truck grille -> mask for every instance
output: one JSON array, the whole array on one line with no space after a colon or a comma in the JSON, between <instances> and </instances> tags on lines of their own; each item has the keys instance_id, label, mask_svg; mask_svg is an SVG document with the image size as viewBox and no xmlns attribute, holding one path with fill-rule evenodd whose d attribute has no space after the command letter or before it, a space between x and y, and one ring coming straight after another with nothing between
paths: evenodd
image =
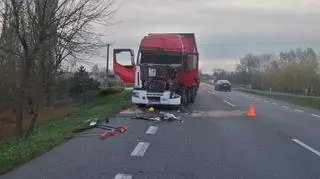
<instances>
[{"instance_id":1,"label":"truck grille","mask_svg":"<svg viewBox=\"0 0 320 179\"><path fill-rule=\"evenodd\" d=\"M160 102L160 97L148 97L149 102L153 103L154 102Z\"/></svg>"},{"instance_id":2,"label":"truck grille","mask_svg":"<svg viewBox=\"0 0 320 179\"><path fill-rule=\"evenodd\" d=\"M147 96L150 97L161 97L162 95L162 93L147 93Z\"/></svg>"}]
</instances>

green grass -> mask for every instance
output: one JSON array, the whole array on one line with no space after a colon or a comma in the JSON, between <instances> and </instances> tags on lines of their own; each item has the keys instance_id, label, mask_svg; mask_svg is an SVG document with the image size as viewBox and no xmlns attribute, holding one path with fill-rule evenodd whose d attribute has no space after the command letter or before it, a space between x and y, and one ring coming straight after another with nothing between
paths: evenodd
<instances>
[{"instance_id":1,"label":"green grass","mask_svg":"<svg viewBox=\"0 0 320 179\"><path fill-rule=\"evenodd\" d=\"M298 105L302 106L309 107L316 109L320 109L320 99L316 99L300 97L292 96L279 95L273 94L258 94L253 92L243 91L245 92L254 94L267 97L274 99L285 101Z\"/></svg>"},{"instance_id":2,"label":"green grass","mask_svg":"<svg viewBox=\"0 0 320 179\"><path fill-rule=\"evenodd\" d=\"M125 87L134 87L134 84L125 84Z\"/></svg>"},{"instance_id":3,"label":"green grass","mask_svg":"<svg viewBox=\"0 0 320 179\"><path fill-rule=\"evenodd\" d=\"M73 129L80 125L84 123L87 119L95 117L101 119L109 115L115 114L123 108L127 107L131 104L130 101L131 94L127 91L123 91L109 96L103 96L92 101L86 104L81 105L77 107L75 111L71 114L60 119L54 120L43 124L32 133L28 140L17 141L16 139L10 139L6 141L0 143L0 174L2 174L13 169L22 164L46 152L67 139L67 137L71 135Z\"/></svg>"}]
</instances>

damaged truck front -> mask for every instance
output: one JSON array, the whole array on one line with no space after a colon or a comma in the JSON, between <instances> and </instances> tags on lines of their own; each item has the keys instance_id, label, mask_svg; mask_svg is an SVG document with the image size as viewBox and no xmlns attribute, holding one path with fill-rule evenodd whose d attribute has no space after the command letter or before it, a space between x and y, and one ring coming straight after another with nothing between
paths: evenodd
<instances>
[{"instance_id":1,"label":"damaged truck front","mask_svg":"<svg viewBox=\"0 0 320 179\"><path fill-rule=\"evenodd\" d=\"M124 83L134 83L134 87L132 93L132 103L139 105L137 106L154 105L168 105L179 106L194 102L199 86L199 57L194 34L162 33L158 33L156 34L150 34L142 39L140 44L136 64L134 61L134 54L132 49L114 49L113 59L113 68L116 73ZM125 65L121 64L118 55L126 52L130 54L130 65Z\"/></svg>"}]
</instances>

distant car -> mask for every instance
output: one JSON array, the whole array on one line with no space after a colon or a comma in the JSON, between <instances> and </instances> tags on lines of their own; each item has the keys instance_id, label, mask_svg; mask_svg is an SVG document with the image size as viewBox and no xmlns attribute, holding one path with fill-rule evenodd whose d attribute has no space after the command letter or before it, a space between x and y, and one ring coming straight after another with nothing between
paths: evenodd
<instances>
[{"instance_id":1,"label":"distant car","mask_svg":"<svg viewBox=\"0 0 320 179\"><path fill-rule=\"evenodd\" d=\"M215 85L215 90L220 91L231 91L231 83L227 80L218 80Z\"/></svg>"}]
</instances>

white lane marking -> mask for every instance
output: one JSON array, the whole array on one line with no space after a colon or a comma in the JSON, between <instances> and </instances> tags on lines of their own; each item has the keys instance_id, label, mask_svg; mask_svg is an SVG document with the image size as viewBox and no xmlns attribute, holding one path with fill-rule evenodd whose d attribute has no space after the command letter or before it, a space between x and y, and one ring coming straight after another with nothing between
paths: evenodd
<instances>
[{"instance_id":1,"label":"white lane marking","mask_svg":"<svg viewBox=\"0 0 320 179\"><path fill-rule=\"evenodd\" d=\"M293 141L303 147L312 152L320 157L320 152L305 144L297 139L290 139Z\"/></svg>"},{"instance_id":2,"label":"white lane marking","mask_svg":"<svg viewBox=\"0 0 320 179\"><path fill-rule=\"evenodd\" d=\"M276 106L279 104L275 103L271 103Z\"/></svg>"},{"instance_id":3,"label":"white lane marking","mask_svg":"<svg viewBox=\"0 0 320 179\"><path fill-rule=\"evenodd\" d=\"M300 112L300 113L304 112L304 111L297 109L295 109L296 112Z\"/></svg>"},{"instance_id":4,"label":"white lane marking","mask_svg":"<svg viewBox=\"0 0 320 179\"><path fill-rule=\"evenodd\" d=\"M256 98L257 101L260 101L260 98Z\"/></svg>"},{"instance_id":5,"label":"white lane marking","mask_svg":"<svg viewBox=\"0 0 320 179\"><path fill-rule=\"evenodd\" d=\"M132 179L132 175L124 174L120 173L118 174L113 178L116 179Z\"/></svg>"},{"instance_id":6,"label":"white lane marking","mask_svg":"<svg viewBox=\"0 0 320 179\"><path fill-rule=\"evenodd\" d=\"M150 126L146 132L146 134L155 134L157 132L158 128L157 126Z\"/></svg>"},{"instance_id":7,"label":"white lane marking","mask_svg":"<svg viewBox=\"0 0 320 179\"><path fill-rule=\"evenodd\" d=\"M270 102L268 100L264 100L265 104L266 103Z\"/></svg>"},{"instance_id":8,"label":"white lane marking","mask_svg":"<svg viewBox=\"0 0 320 179\"><path fill-rule=\"evenodd\" d=\"M282 108L289 109L289 107L284 105L283 107L282 105Z\"/></svg>"},{"instance_id":9,"label":"white lane marking","mask_svg":"<svg viewBox=\"0 0 320 179\"><path fill-rule=\"evenodd\" d=\"M222 101L229 105L233 107L235 107L235 105L225 100Z\"/></svg>"},{"instance_id":10,"label":"white lane marking","mask_svg":"<svg viewBox=\"0 0 320 179\"><path fill-rule=\"evenodd\" d=\"M320 119L320 115L314 114L310 114L315 117L319 117Z\"/></svg>"},{"instance_id":11,"label":"white lane marking","mask_svg":"<svg viewBox=\"0 0 320 179\"><path fill-rule=\"evenodd\" d=\"M145 142L139 142L131 154L131 156L140 156L140 157L144 156L144 154L146 151L149 145L149 143Z\"/></svg>"}]
</instances>

